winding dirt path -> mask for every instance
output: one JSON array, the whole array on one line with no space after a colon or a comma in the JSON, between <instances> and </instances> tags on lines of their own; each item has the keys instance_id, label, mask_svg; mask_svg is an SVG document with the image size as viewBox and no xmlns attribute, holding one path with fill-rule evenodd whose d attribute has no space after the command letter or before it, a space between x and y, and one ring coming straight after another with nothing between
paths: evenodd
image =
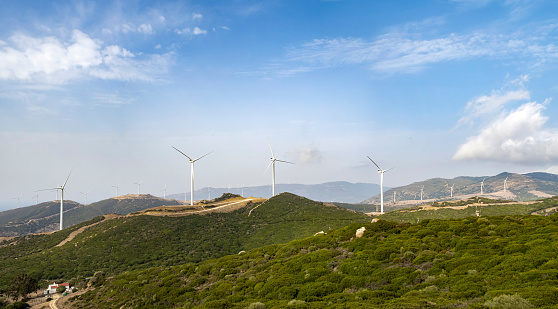
<instances>
[{"instance_id":1,"label":"winding dirt path","mask_svg":"<svg viewBox=\"0 0 558 309\"><path fill-rule=\"evenodd\" d=\"M92 224L87 226L82 227L71 233L68 237L54 247L60 247L72 240L78 235L87 229L100 223L106 220L108 220L116 218L121 217L121 215L113 214L105 214L103 220Z\"/></svg>"}]
</instances>

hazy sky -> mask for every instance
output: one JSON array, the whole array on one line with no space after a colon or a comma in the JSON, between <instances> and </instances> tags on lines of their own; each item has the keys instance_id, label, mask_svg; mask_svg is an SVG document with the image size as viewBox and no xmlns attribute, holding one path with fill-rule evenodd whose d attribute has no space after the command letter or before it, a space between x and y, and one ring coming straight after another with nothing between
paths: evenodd
<instances>
[{"instance_id":1,"label":"hazy sky","mask_svg":"<svg viewBox=\"0 0 558 309\"><path fill-rule=\"evenodd\" d=\"M137 193L135 182L143 181L140 191L160 196L166 183L168 194L189 191L190 164L172 146L195 158L214 151L196 163L196 188L262 185L271 184L269 171L264 175L270 156L268 138L277 157L297 164L277 164L277 182L313 184L337 180L378 183L380 178L368 155L384 168L397 167L385 175L385 186L396 186L435 177L480 176L503 172L558 171L558 104L552 100L558 93L558 2L551 0L314 1L310 0L266 1L13 1L1 0L0 21L0 209L14 208L20 195L22 207L34 203L34 190L60 186L73 168L67 187L69 198L83 203L85 191L90 202L114 196L112 185L120 184L119 194ZM55 192L39 192L39 202L55 199Z\"/></svg>"}]
</instances>

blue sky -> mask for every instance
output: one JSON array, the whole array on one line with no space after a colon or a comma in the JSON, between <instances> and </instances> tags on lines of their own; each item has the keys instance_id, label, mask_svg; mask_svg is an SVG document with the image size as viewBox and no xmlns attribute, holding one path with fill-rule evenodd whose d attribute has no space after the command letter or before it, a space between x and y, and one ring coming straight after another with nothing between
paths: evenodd
<instances>
[{"instance_id":1,"label":"blue sky","mask_svg":"<svg viewBox=\"0 0 558 309\"><path fill-rule=\"evenodd\" d=\"M435 177L478 176L507 172L558 171L558 129L556 104L558 56L558 3L551 1L503 0L363 1L134 1L108 2L51 1L45 2L3 1L0 16L0 158L0 209L16 207L18 195L23 206L33 204L34 191L61 185L72 167L73 172L67 187L70 199L84 202L82 192L89 192L89 202L113 196L111 185L120 184L120 194L138 192L134 182L142 181L141 192L159 195L166 184L168 194L189 191L189 164L172 146L195 158L213 150L212 154L196 163L196 187L233 187L270 184L270 173L263 175L269 160L268 138L277 157L297 164L277 166L277 182L313 184L337 180L378 183L380 178L367 156L372 157L382 168L397 167L385 175L386 186L396 186ZM54 192L40 192L39 201L54 200Z\"/></svg>"}]
</instances>

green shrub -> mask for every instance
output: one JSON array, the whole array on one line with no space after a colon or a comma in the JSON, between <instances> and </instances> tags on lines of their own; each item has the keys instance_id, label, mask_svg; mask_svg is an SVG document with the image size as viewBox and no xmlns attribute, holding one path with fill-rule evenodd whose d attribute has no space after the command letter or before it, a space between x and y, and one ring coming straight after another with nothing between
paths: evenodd
<instances>
[{"instance_id":1,"label":"green shrub","mask_svg":"<svg viewBox=\"0 0 558 309\"><path fill-rule=\"evenodd\" d=\"M248 307L248 309L265 309L265 307L266 307L264 303L258 302L254 302L256 303L251 303Z\"/></svg>"},{"instance_id":2,"label":"green shrub","mask_svg":"<svg viewBox=\"0 0 558 309\"><path fill-rule=\"evenodd\" d=\"M530 302L526 300L518 294L510 295L505 295L505 294L496 297L493 299L484 303L485 306L493 308L512 309L522 309L535 308Z\"/></svg>"}]
</instances>

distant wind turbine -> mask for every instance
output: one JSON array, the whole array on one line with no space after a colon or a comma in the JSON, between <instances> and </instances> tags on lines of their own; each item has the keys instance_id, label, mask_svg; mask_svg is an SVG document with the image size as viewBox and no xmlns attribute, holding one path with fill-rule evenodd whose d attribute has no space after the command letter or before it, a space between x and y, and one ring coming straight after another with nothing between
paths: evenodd
<instances>
[{"instance_id":1,"label":"distant wind turbine","mask_svg":"<svg viewBox=\"0 0 558 309\"><path fill-rule=\"evenodd\" d=\"M15 198L11 198L13 199L17 199L17 204L18 202L17 208L21 207L20 206L20 201L21 195Z\"/></svg>"},{"instance_id":2,"label":"distant wind turbine","mask_svg":"<svg viewBox=\"0 0 558 309\"><path fill-rule=\"evenodd\" d=\"M40 190L38 191L55 190L60 190L61 194L60 205L60 230L63 230L63 207L64 195L65 187L70 176L72 171L71 170L66 180L62 186L48 189Z\"/></svg>"},{"instance_id":3,"label":"distant wind turbine","mask_svg":"<svg viewBox=\"0 0 558 309\"><path fill-rule=\"evenodd\" d=\"M382 170L371 158L367 156L372 163L378 168L378 172L380 175L380 183L381 189L380 187L381 199L381 211L382 215L384 213L384 209L383 204L384 206L383 200L384 202L383 195L383 181L384 173L394 168L395 167L390 168L386 170Z\"/></svg>"},{"instance_id":4,"label":"distant wind turbine","mask_svg":"<svg viewBox=\"0 0 558 309\"><path fill-rule=\"evenodd\" d=\"M450 197L453 197L453 189L455 184L452 184L451 188L450 186Z\"/></svg>"},{"instance_id":5,"label":"distant wind turbine","mask_svg":"<svg viewBox=\"0 0 558 309\"><path fill-rule=\"evenodd\" d=\"M190 161L191 167L191 204L189 205L193 205L194 197L194 163L204 157L210 154L211 152L208 153L196 159L192 159L184 153L173 146L173 148L179 152L186 157ZM187 193L185 193L185 200L186 202L186 197Z\"/></svg>"},{"instance_id":6,"label":"distant wind turbine","mask_svg":"<svg viewBox=\"0 0 558 309\"><path fill-rule=\"evenodd\" d=\"M423 196L424 186L424 184L421 189L420 198L421 196L421 202L423 200Z\"/></svg>"},{"instance_id":7,"label":"distant wind turbine","mask_svg":"<svg viewBox=\"0 0 558 309\"><path fill-rule=\"evenodd\" d=\"M272 169L272 197L275 196L275 162L281 162L285 163L294 164L294 163L277 159L275 157L268 139L268 145L269 145L272 156L270 159L271 160L269 165L264 173L265 174L271 165Z\"/></svg>"},{"instance_id":8,"label":"distant wind turbine","mask_svg":"<svg viewBox=\"0 0 558 309\"><path fill-rule=\"evenodd\" d=\"M167 188L165 183L164 189L162 190L164 194L163 197L165 200L166 198L166 192Z\"/></svg>"},{"instance_id":9,"label":"distant wind turbine","mask_svg":"<svg viewBox=\"0 0 558 309\"><path fill-rule=\"evenodd\" d=\"M483 191L484 181L486 179L485 177L481 183L481 195L483 195Z\"/></svg>"},{"instance_id":10,"label":"distant wind turbine","mask_svg":"<svg viewBox=\"0 0 558 309\"><path fill-rule=\"evenodd\" d=\"M33 198L36 198L36 205L38 205L38 193L34 195Z\"/></svg>"},{"instance_id":11,"label":"distant wind turbine","mask_svg":"<svg viewBox=\"0 0 558 309\"><path fill-rule=\"evenodd\" d=\"M507 181L508 177L506 177L504 181L504 192L506 192L507 188Z\"/></svg>"},{"instance_id":12,"label":"distant wind turbine","mask_svg":"<svg viewBox=\"0 0 558 309\"><path fill-rule=\"evenodd\" d=\"M83 192L79 192L84 195L85 195L85 204L83 205L87 206L87 194L89 193L89 189L88 191L84 193Z\"/></svg>"},{"instance_id":13,"label":"distant wind turbine","mask_svg":"<svg viewBox=\"0 0 558 309\"><path fill-rule=\"evenodd\" d=\"M120 181L118 185L113 185L110 187L114 187L116 189L116 193L115 197L118 197L118 189L121 182Z\"/></svg>"},{"instance_id":14,"label":"distant wind turbine","mask_svg":"<svg viewBox=\"0 0 558 309\"><path fill-rule=\"evenodd\" d=\"M136 184L138 187L138 196L140 193L140 189L141 183L144 181L142 180L138 183L133 183Z\"/></svg>"},{"instance_id":15,"label":"distant wind turbine","mask_svg":"<svg viewBox=\"0 0 558 309\"><path fill-rule=\"evenodd\" d=\"M393 199L394 205L396 202L396 191L394 191Z\"/></svg>"}]
</instances>

